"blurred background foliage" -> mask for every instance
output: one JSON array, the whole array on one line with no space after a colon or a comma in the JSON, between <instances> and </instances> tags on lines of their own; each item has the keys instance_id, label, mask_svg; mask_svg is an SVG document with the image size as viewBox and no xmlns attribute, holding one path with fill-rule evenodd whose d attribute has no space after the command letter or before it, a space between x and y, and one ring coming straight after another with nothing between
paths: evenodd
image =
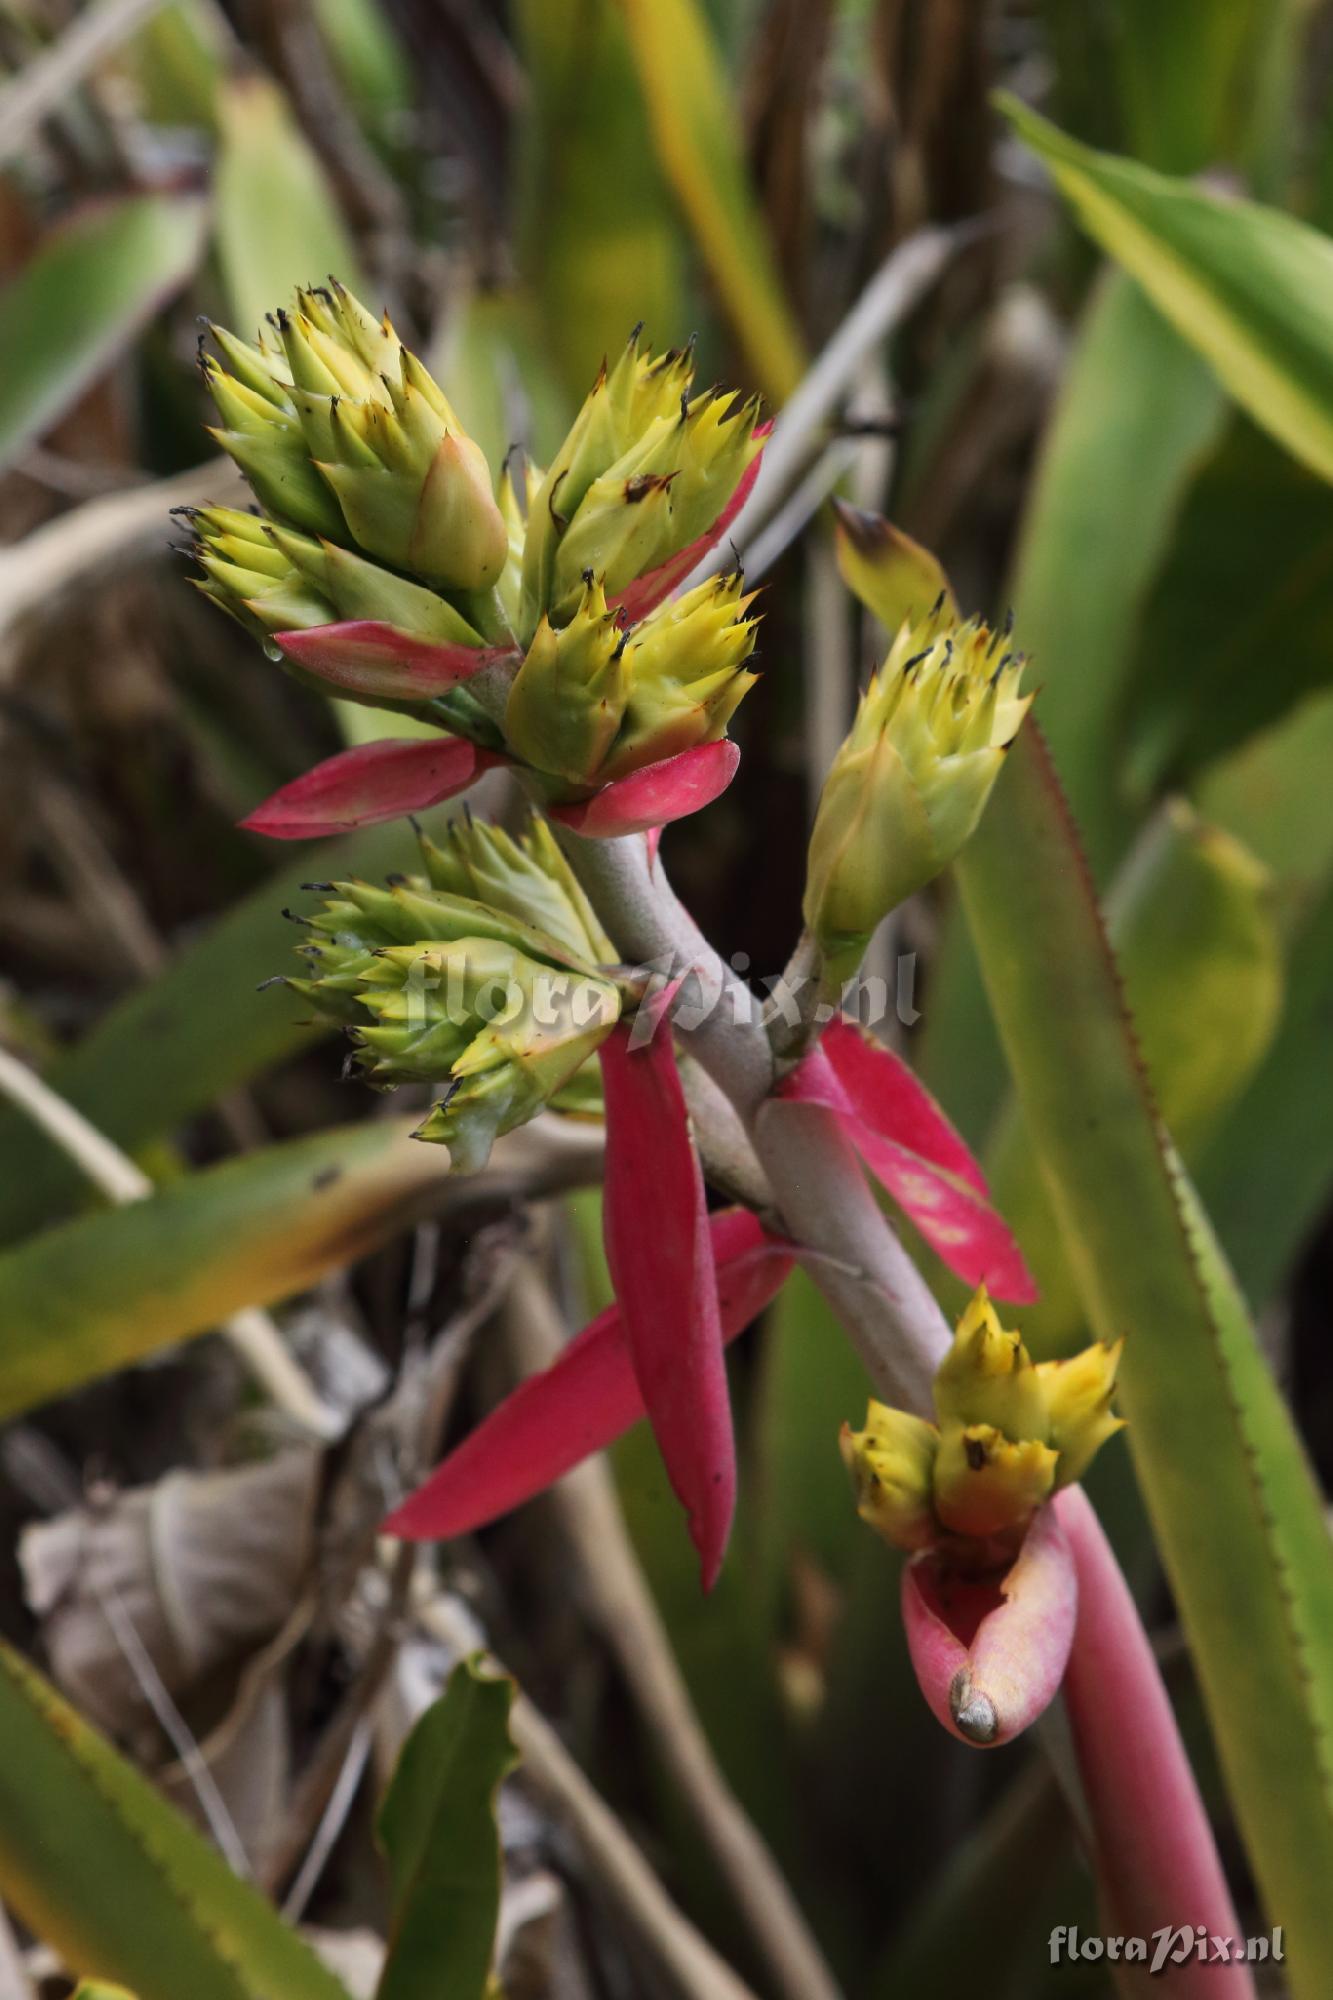
<instances>
[{"instance_id":1,"label":"blurred background foliage","mask_svg":"<svg viewBox=\"0 0 1333 2000\"><path fill-rule=\"evenodd\" d=\"M476 1622L591 1775L686 1917L758 1992L795 1992L698 1823L702 1808L643 1653L661 1618L713 1760L776 1856L842 1987L872 1995L1102 1993L1102 1967L1046 1965L1050 1925L1097 1920L1054 1781L1025 1745L981 1760L936 1729L905 1662L892 1560L855 1522L833 1440L865 1381L814 1290L798 1276L734 1361L748 1472L732 1556L706 1603L651 1441L635 1433L613 1455L614 1482L636 1563L618 1569L579 1506L545 1500L429 1567L435 1597L401 1646L409 1583L369 1562L376 1518L405 1476L539 1357L511 1289L536 1254L570 1324L602 1299L592 1143L518 1146L483 1187L452 1188L392 1105L338 1085L338 1057L288 994L255 990L290 957L282 911L309 878L410 866L403 829L377 828L295 858L234 829L254 801L368 725L292 684L195 594L170 544L169 506L230 493L193 365L201 315L250 331L297 284L336 270L424 352L495 465L516 438L549 452L598 367L641 318L659 345L697 335L703 370L784 404L889 253L925 229L953 230L941 275L861 364L802 466L935 548L969 608L1014 607L1046 734L1104 904L1155 1093L1247 1296L1317 1468L1333 1477L1333 1063L1333 502L1326 479L1239 405L1128 272L1103 259L990 98L1003 85L1082 142L1333 227L1333 10L1312 0L770 0L9 0L0 10L0 1040L162 1191L146 1200L77 1164L17 1103L0 1106L1 1629L16 1648L0 1708L0 1885L57 1954L13 1972L63 1994L99 1925L168 1923L171 1843L136 1764L217 1838L219 1806L261 1888L310 1926L349 1992L372 1991L400 1880L392 1839L427 1825L445 1890L507 1761L493 1715L460 1791L474 1816L442 1829L421 1769L447 1755L469 1688L428 1745L406 1732ZM780 969L796 934L809 810L876 643L837 586L831 526L814 509L766 574L762 686L740 717L741 775L704 821L671 828L663 851L709 935L759 975ZM504 1990L520 1994L727 1993L633 1903L530 1731L536 1783L502 1790ZM874 966L910 953L916 983L893 1033L976 1146L1044 1284L1030 1338L1047 1353L1082 1338L1083 1317L950 885L899 912ZM227 1975L183 1937L168 1988L148 1961L124 1973L151 1995L339 1992L199 1846L189 1892L235 1947ZM1246 1917L1260 1918L1125 1456L1110 1455L1091 1481L1160 1643ZM228 1481L309 1455L253 1309L273 1308L336 1445L267 1499L250 1542L228 1540ZM230 1594L207 1646L176 1629L144 1669L113 1612L133 1600L141 1625L213 1562ZM23 1863L85 1813L91 1784L106 1817L70 1843L65 1889L120 1868L123 1894L72 1921ZM136 1509L175 1521L193 1481L222 1481L170 1558L143 1552ZM122 1745L59 1764L81 1725L19 1655ZM387 1827L388 1876L372 1855L374 1804L406 1738ZM403 1952L380 1988L395 2000L438 1991ZM479 1991L465 1934L457 2000Z\"/></svg>"}]
</instances>

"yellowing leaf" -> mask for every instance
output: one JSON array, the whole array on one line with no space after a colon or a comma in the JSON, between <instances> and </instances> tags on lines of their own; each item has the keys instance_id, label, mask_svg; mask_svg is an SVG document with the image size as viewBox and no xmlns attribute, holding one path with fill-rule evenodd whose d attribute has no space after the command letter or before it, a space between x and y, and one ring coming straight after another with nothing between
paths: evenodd
<instances>
[{"instance_id":1,"label":"yellowing leaf","mask_svg":"<svg viewBox=\"0 0 1333 2000\"><path fill-rule=\"evenodd\" d=\"M761 388L778 403L788 398L805 370L802 339L781 286L766 231L739 146L737 116L711 31L697 0L615 0L625 20L648 109L658 158L685 214L712 281Z\"/></svg>"},{"instance_id":2,"label":"yellowing leaf","mask_svg":"<svg viewBox=\"0 0 1333 2000\"><path fill-rule=\"evenodd\" d=\"M349 2000L345 1990L251 1886L234 1875L215 1849L13 1649L0 1645L0 1894L75 1972L91 1974L95 1984L79 1990L84 2000L127 2000L119 1988L98 1981L128 1982L138 2000Z\"/></svg>"},{"instance_id":3,"label":"yellowing leaf","mask_svg":"<svg viewBox=\"0 0 1333 2000\"><path fill-rule=\"evenodd\" d=\"M1333 240L1278 210L1210 191L1084 146L1006 94L998 101L1021 136L1043 160L1087 231L1132 274L1181 335L1204 355L1235 399L1297 457L1327 478L1333 478Z\"/></svg>"}]
</instances>

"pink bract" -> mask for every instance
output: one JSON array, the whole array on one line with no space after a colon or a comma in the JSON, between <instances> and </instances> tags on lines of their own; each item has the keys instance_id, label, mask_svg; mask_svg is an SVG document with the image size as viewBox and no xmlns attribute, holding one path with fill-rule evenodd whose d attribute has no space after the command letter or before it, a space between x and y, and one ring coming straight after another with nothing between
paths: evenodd
<instances>
[{"instance_id":1,"label":"pink bract","mask_svg":"<svg viewBox=\"0 0 1333 2000\"><path fill-rule=\"evenodd\" d=\"M429 700L500 660L518 658L513 647L477 647L425 641L382 621L347 621L276 634L276 641L302 669L349 693L382 700Z\"/></svg>"},{"instance_id":2,"label":"pink bract","mask_svg":"<svg viewBox=\"0 0 1333 2000\"><path fill-rule=\"evenodd\" d=\"M408 1539L444 1539L480 1528L535 1496L591 1454L606 1447L645 1416L645 1405L625 1341L622 1310L617 1302L595 1317L548 1368L522 1382L440 1465L384 1524L385 1531ZM751 1212L737 1209L715 1213L708 1220L716 1269L718 1312L724 1341L734 1339L771 1302L789 1274L793 1261L788 1245L768 1235Z\"/></svg>"},{"instance_id":3,"label":"pink bract","mask_svg":"<svg viewBox=\"0 0 1333 2000\"><path fill-rule=\"evenodd\" d=\"M720 795L732 781L741 755L737 746L726 738L697 746L644 767L610 783L582 804L548 807L548 816L585 837L608 838L660 829L663 824L699 811Z\"/></svg>"},{"instance_id":4,"label":"pink bract","mask_svg":"<svg viewBox=\"0 0 1333 2000\"><path fill-rule=\"evenodd\" d=\"M712 1244L701 1167L695 1150L669 1028L659 1027L642 1046L631 1046L636 1024L620 1022L599 1049L606 1109L605 1246L630 1358L671 1484L687 1513L689 1530L700 1556L704 1589L711 1589L720 1568L734 1511L736 1480L735 1455Z\"/></svg>"},{"instance_id":5,"label":"pink bract","mask_svg":"<svg viewBox=\"0 0 1333 2000\"><path fill-rule=\"evenodd\" d=\"M898 1060L849 1025L832 1023L820 1041L779 1086L778 1100L821 1107L836 1118L872 1173L894 1197L947 1267L972 1286L984 1282L999 1299L1022 1303L1036 1299L1038 1290L1007 1224L990 1203L981 1172L962 1139L921 1084Z\"/></svg>"},{"instance_id":6,"label":"pink bract","mask_svg":"<svg viewBox=\"0 0 1333 2000\"><path fill-rule=\"evenodd\" d=\"M421 811L468 788L487 769L506 760L463 739L444 736L426 741L381 740L339 753L280 789L240 823L246 829L278 839L303 839L329 835Z\"/></svg>"},{"instance_id":7,"label":"pink bract","mask_svg":"<svg viewBox=\"0 0 1333 2000\"><path fill-rule=\"evenodd\" d=\"M904 1566L901 1586L902 1610L909 1651L923 1694L936 1717L956 1737L978 1747L998 1747L1023 1731L1045 1710L1060 1687L1073 1640L1079 1589L1072 1552L1054 1509L1046 1505L1034 1515L1014 1564L1000 1578L974 1579L952 1568L932 1550L915 1557Z\"/></svg>"}]
</instances>

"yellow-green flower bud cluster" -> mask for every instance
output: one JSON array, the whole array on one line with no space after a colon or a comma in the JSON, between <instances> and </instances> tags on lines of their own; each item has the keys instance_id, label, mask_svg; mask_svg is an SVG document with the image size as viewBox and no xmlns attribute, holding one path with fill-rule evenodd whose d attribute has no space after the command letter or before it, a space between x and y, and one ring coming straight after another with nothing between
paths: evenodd
<instances>
[{"instance_id":1,"label":"yellow-green flower bud cluster","mask_svg":"<svg viewBox=\"0 0 1333 2000\"><path fill-rule=\"evenodd\" d=\"M339 621L367 620L388 623L425 640L479 647L483 640L459 610L442 596L349 549L278 525L253 514L221 506L186 510L195 534L195 554L205 574L199 588L266 640L281 630L308 629Z\"/></svg>"},{"instance_id":2,"label":"yellow-green flower bud cluster","mask_svg":"<svg viewBox=\"0 0 1333 2000\"><path fill-rule=\"evenodd\" d=\"M744 615L753 601L738 572L706 581L679 598L665 602L627 631L608 605L604 585L589 573L573 619L559 630L543 617L510 690L504 719L507 741L526 761L576 788L606 783L644 765L723 736L731 715L757 676L745 666L754 648L756 621Z\"/></svg>"},{"instance_id":3,"label":"yellow-green flower bud cluster","mask_svg":"<svg viewBox=\"0 0 1333 2000\"><path fill-rule=\"evenodd\" d=\"M591 570L612 598L687 547L710 528L759 451L757 398L745 401L711 389L693 393L694 368L691 348L654 356L644 347L639 327L613 369L604 367L533 498L524 548L521 637L530 641L544 615L558 628L574 616L582 600L586 573Z\"/></svg>"},{"instance_id":4,"label":"yellow-green flower bud cluster","mask_svg":"<svg viewBox=\"0 0 1333 2000\"><path fill-rule=\"evenodd\" d=\"M1099 1447L1123 1424L1111 1409L1122 1342L1110 1347L1096 1343L1070 1359L1034 1364L1018 1333L1003 1330L983 1286L959 1321L952 1347L939 1368L934 1384L935 1424L871 1400L862 1433L843 1426L841 1448L855 1485L859 1513L891 1544L910 1551L958 1540L992 1546L1022 1533L1033 1513L1053 1492L1081 1478Z\"/></svg>"},{"instance_id":5,"label":"yellow-green flower bud cluster","mask_svg":"<svg viewBox=\"0 0 1333 2000\"><path fill-rule=\"evenodd\" d=\"M758 404L695 389L689 349L652 356L636 333L613 368L604 368L545 475L512 453L496 489L481 451L422 362L338 283L298 291L293 309L272 314L255 345L214 328L221 361L205 354L200 364L222 421L214 434L246 474L265 516L212 507L192 513L203 590L276 651L278 635L342 623L370 622L416 642L486 651L488 728L474 725L467 699L379 699L380 689L353 695L374 705L415 708L494 747L502 723L509 749L540 776L535 788L547 801L576 799L624 774L719 737L754 677L746 668L756 629L739 575L711 581L673 603L666 600L759 455Z\"/></svg>"},{"instance_id":6,"label":"yellow-green flower bud cluster","mask_svg":"<svg viewBox=\"0 0 1333 2000\"><path fill-rule=\"evenodd\" d=\"M256 347L214 330L231 373L207 356L200 364L223 421L215 435L245 473L262 505L277 521L360 551L443 589L469 593L488 590L497 582L508 556L509 532L495 499L485 458L424 366L399 340L386 319L378 322L342 286L298 291L294 312L278 311Z\"/></svg>"},{"instance_id":7,"label":"yellow-green flower bud cluster","mask_svg":"<svg viewBox=\"0 0 1333 2000\"><path fill-rule=\"evenodd\" d=\"M620 987L600 969L611 959L609 944L544 825L517 843L489 828L463 824L438 844L422 840L427 877L378 888L360 881L327 885L335 893L308 921L310 940L300 948L310 974L287 982L351 1034L355 1063L370 1081L389 1088L403 1081L441 1082L447 1087L416 1135L448 1144L456 1168L470 1172L483 1165L495 1137L523 1123L563 1093L620 1017ZM577 1088L574 1099L582 1109L589 1093ZM481 894L458 893L457 883Z\"/></svg>"},{"instance_id":8,"label":"yellow-green flower bud cluster","mask_svg":"<svg viewBox=\"0 0 1333 2000\"><path fill-rule=\"evenodd\" d=\"M1008 649L1008 631L993 631L976 619L959 624L942 595L928 617L903 623L886 660L861 697L853 727L834 759L821 794L808 856L804 917L822 952L827 977L835 982L853 976L880 920L944 869L975 829L1008 749L1032 699L1018 693L1024 658Z\"/></svg>"}]
</instances>

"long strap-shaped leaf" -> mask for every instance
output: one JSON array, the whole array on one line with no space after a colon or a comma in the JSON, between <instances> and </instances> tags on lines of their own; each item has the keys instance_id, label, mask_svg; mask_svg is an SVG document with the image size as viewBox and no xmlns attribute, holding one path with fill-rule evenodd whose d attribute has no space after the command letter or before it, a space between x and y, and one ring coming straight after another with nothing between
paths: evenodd
<instances>
[{"instance_id":1,"label":"long strap-shaped leaf","mask_svg":"<svg viewBox=\"0 0 1333 2000\"><path fill-rule=\"evenodd\" d=\"M1077 838L1040 736L1030 725L1016 744L980 835L964 854L958 873L988 992L1091 1322L1102 1338L1128 1337L1120 1384L1135 1464L1187 1632L1236 1811L1272 1918L1286 1927L1291 1988L1298 1997L1326 1994L1333 1930L1333 1559L1314 1485L1236 1288L1154 1113Z\"/></svg>"},{"instance_id":2,"label":"long strap-shaped leaf","mask_svg":"<svg viewBox=\"0 0 1333 2000\"><path fill-rule=\"evenodd\" d=\"M706 15L698 0L614 0L625 20L660 162L687 219L714 286L761 388L776 401L788 398L805 370L801 337L779 279L766 229L742 156L728 84Z\"/></svg>"},{"instance_id":3,"label":"long strap-shaped leaf","mask_svg":"<svg viewBox=\"0 0 1333 2000\"><path fill-rule=\"evenodd\" d=\"M439 1191L449 1167L445 1150L419 1144L409 1137L410 1119L367 1122L272 1146L182 1178L140 1202L80 1217L0 1255L0 1419L65 1393L213 1326L244 1306L273 1303L309 1286L327 1271L368 1252Z\"/></svg>"},{"instance_id":4,"label":"long strap-shaped leaf","mask_svg":"<svg viewBox=\"0 0 1333 2000\"><path fill-rule=\"evenodd\" d=\"M1236 400L1296 456L1326 478L1333 478L1333 240L1288 215L1252 202L1230 198L1083 145L1005 94L998 100L1022 138L1040 155L1089 234L1137 279L1157 307L1206 358Z\"/></svg>"},{"instance_id":5,"label":"long strap-shaped leaf","mask_svg":"<svg viewBox=\"0 0 1333 2000\"><path fill-rule=\"evenodd\" d=\"M73 1969L128 1986L144 2000L347 2000L345 1989L251 1887L236 1877L194 1829L12 1649L0 1646L0 1891L17 1912Z\"/></svg>"},{"instance_id":6,"label":"long strap-shaped leaf","mask_svg":"<svg viewBox=\"0 0 1333 2000\"><path fill-rule=\"evenodd\" d=\"M270 877L189 940L161 973L115 1005L83 1039L51 1062L45 1080L113 1141L133 1152L308 1042L333 1031L328 1021L310 1020L310 1007L291 993L259 989L275 973L291 965L293 935L282 915L283 904L298 902L307 880L378 879L420 863L406 823L363 828L335 844L303 849L292 865ZM10 1242L85 1201L86 1188L79 1168L40 1135L17 1108L0 1106L0 1238ZM145 1089L144 1051L151 1050L151 1089Z\"/></svg>"},{"instance_id":7,"label":"long strap-shaped leaf","mask_svg":"<svg viewBox=\"0 0 1333 2000\"><path fill-rule=\"evenodd\" d=\"M375 2000L482 2000L492 1989L489 1982L502 1889L502 1853L495 1813L499 1784L518 1759L508 1731L513 1682L487 1672L479 1656L457 1665L443 1696L421 1715L404 1745L377 1819L377 1837L388 1864L391 1889L389 1950Z\"/></svg>"}]
</instances>

